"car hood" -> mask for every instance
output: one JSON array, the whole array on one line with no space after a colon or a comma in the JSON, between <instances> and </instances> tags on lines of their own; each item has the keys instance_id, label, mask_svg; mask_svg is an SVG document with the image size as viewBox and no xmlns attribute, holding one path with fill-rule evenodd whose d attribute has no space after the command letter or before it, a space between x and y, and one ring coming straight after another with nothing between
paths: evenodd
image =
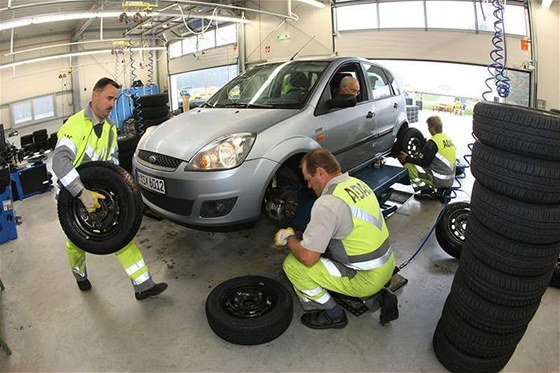
<instances>
[{"instance_id":1,"label":"car hood","mask_svg":"<svg viewBox=\"0 0 560 373\"><path fill-rule=\"evenodd\" d=\"M205 108L203 109L195 109L176 116L157 126L152 127L148 134L144 135L138 148L140 149L167 155L188 161L202 148L219 137L235 133L248 132L258 133L283 120L298 113L300 110L280 109L217 109Z\"/></svg>"}]
</instances>

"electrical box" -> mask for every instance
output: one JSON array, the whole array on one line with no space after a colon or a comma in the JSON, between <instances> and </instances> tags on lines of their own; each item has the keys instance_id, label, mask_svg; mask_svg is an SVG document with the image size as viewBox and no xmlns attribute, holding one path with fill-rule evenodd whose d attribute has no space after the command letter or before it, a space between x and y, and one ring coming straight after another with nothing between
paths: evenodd
<instances>
[{"instance_id":1,"label":"electrical box","mask_svg":"<svg viewBox=\"0 0 560 373\"><path fill-rule=\"evenodd\" d=\"M16 220L15 212L13 207L11 186L6 186L2 194L0 194L0 198L2 210L0 212L0 244L6 242L10 240L17 239Z\"/></svg>"}]
</instances>

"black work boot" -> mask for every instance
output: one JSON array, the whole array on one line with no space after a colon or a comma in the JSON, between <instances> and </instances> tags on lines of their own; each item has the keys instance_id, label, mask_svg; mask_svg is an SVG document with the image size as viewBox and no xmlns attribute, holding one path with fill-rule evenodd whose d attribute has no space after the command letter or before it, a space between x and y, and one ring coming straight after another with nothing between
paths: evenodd
<instances>
[{"instance_id":1,"label":"black work boot","mask_svg":"<svg viewBox=\"0 0 560 373\"><path fill-rule=\"evenodd\" d=\"M305 313L301 318L301 322L306 326L310 328L316 329L320 329L343 328L347 325L348 321L346 315L344 311L342 311L342 316L335 318L330 318L325 310L322 310L309 313Z\"/></svg>"},{"instance_id":2,"label":"black work boot","mask_svg":"<svg viewBox=\"0 0 560 373\"><path fill-rule=\"evenodd\" d=\"M83 280L81 280L77 281L77 284L80 290L84 292L87 291L89 291L92 287L90 281L87 279Z\"/></svg>"},{"instance_id":3,"label":"black work boot","mask_svg":"<svg viewBox=\"0 0 560 373\"><path fill-rule=\"evenodd\" d=\"M135 296L137 300L141 300L145 299L149 297L155 296L160 294L166 290L168 286L167 283L163 282L162 283L158 283L156 284L152 287L144 291L136 292L135 291Z\"/></svg>"},{"instance_id":4,"label":"black work boot","mask_svg":"<svg viewBox=\"0 0 560 373\"><path fill-rule=\"evenodd\" d=\"M381 312L380 313L380 322L382 326L389 322L395 320L399 317L398 304L398 300L395 294L391 292L391 291L387 289L382 289L383 293L381 294L380 305Z\"/></svg>"}]
</instances>

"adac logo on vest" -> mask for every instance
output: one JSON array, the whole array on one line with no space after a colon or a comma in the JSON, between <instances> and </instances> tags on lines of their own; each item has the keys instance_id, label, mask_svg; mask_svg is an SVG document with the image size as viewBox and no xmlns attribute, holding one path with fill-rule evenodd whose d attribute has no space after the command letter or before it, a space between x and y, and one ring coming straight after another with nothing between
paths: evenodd
<instances>
[{"instance_id":1,"label":"adac logo on vest","mask_svg":"<svg viewBox=\"0 0 560 373\"><path fill-rule=\"evenodd\" d=\"M344 190L349 196L355 204L358 201L363 199L369 195L372 194L372 190L368 187L362 183L359 182L355 184L348 187L344 188Z\"/></svg>"},{"instance_id":2,"label":"adac logo on vest","mask_svg":"<svg viewBox=\"0 0 560 373\"><path fill-rule=\"evenodd\" d=\"M446 147L454 147L454 145L452 141L453 140L447 139L442 141L445 148Z\"/></svg>"}]
</instances>

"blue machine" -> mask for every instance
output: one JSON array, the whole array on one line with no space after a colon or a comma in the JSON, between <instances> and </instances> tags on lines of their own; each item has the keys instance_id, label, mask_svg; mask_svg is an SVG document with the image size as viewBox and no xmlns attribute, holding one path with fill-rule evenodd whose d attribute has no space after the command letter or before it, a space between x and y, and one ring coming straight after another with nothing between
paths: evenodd
<instances>
[{"instance_id":1,"label":"blue machine","mask_svg":"<svg viewBox=\"0 0 560 373\"><path fill-rule=\"evenodd\" d=\"M136 96L142 96L151 95L159 93L159 87L156 85L148 85L140 87L124 89L119 90L119 94L114 108L110 113L109 117L116 125L119 131L123 131L123 122L132 116L134 110L135 104L133 97Z\"/></svg>"},{"instance_id":2,"label":"blue machine","mask_svg":"<svg viewBox=\"0 0 560 373\"><path fill-rule=\"evenodd\" d=\"M11 183L13 194L13 200L15 201L24 199L49 190L52 188L52 181L50 173L47 171L46 164L42 162L38 162L17 170L11 173Z\"/></svg>"},{"instance_id":3,"label":"blue machine","mask_svg":"<svg viewBox=\"0 0 560 373\"><path fill-rule=\"evenodd\" d=\"M6 186L2 194L0 194L0 200L2 204L2 210L0 213L0 244L6 242L10 240L17 239L16 222L16 217L12 201L12 191L10 186Z\"/></svg>"}]
</instances>

